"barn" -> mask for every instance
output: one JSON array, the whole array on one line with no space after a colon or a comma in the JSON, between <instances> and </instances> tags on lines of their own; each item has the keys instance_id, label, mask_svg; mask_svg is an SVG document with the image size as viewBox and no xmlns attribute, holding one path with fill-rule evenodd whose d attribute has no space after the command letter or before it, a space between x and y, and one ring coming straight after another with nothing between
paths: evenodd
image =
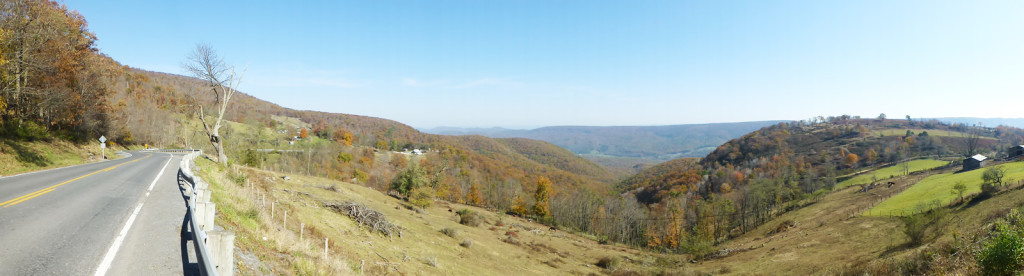
<instances>
[{"instance_id":1,"label":"barn","mask_svg":"<svg viewBox=\"0 0 1024 276\"><path fill-rule=\"evenodd\" d=\"M980 168L985 166L986 157L980 154L975 155L970 157L963 160L963 171L968 171Z\"/></svg>"},{"instance_id":2,"label":"barn","mask_svg":"<svg viewBox=\"0 0 1024 276\"><path fill-rule=\"evenodd\" d=\"M1010 150L1009 157L1019 157L1024 156L1024 145L1019 145L1014 147Z\"/></svg>"}]
</instances>

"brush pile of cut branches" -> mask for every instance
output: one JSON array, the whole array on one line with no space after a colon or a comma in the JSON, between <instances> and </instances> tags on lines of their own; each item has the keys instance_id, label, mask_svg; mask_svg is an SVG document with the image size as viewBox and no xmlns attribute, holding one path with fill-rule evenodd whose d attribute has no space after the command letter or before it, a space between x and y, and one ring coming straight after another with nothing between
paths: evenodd
<instances>
[{"instance_id":1,"label":"brush pile of cut branches","mask_svg":"<svg viewBox=\"0 0 1024 276\"><path fill-rule=\"evenodd\" d=\"M398 227L390 222L383 213L371 209L365 205L349 201L345 202L325 202L324 206L334 211L348 216L357 222L361 226L366 226L372 229L373 231L378 232L391 238L393 234L397 233L401 238L401 231Z\"/></svg>"}]
</instances>

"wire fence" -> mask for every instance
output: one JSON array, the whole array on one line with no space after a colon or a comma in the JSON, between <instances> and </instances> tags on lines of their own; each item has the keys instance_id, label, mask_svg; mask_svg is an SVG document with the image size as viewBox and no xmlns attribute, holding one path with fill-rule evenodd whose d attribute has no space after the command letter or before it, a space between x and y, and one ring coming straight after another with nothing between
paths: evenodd
<instances>
[{"instance_id":1,"label":"wire fence","mask_svg":"<svg viewBox=\"0 0 1024 276\"><path fill-rule=\"evenodd\" d=\"M892 197L901 193L914 184L903 186L883 197L873 200L873 202L865 207L856 209L849 214L850 218L862 216L883 217L903 217L926 213L936 208L958 205L971 200L980 195L977 193L964 195L963 198L955 198L943 201L941 200L923 201L912 209L884 210L872 210L884 201ZM1007 191L1018 190L1024 188L1024 179L1020 180L1007 180L1001 188L1003 192Z\"/></svg>"}]
</instances>

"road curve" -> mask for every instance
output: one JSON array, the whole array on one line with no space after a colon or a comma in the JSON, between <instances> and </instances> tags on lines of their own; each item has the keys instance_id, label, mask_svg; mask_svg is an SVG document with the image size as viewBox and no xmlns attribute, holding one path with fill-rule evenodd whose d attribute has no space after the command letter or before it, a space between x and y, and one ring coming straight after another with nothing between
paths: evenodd
<instances>
[{"instance_id":1,"label":"road curve","mask_svg":"<svg viewBox=\"0 0 1024 276\"><path fill-rule=\"evenodd\" d=\"M149 194L151 185L161 189L177 189L176 174L179 155L155 152L132 152L132 157L0 178L0 275L93 275L119 234L124 229L129 218L135 209L154 200ZM180 227L182 217L175 211L160 217L144 214L137 216L139 221L169 221L169 225ZM171 209L181 208L180 214L184 214L183 202L179 193L177 197L160 196L159 200L178 204L162 204ZM135 256L140 259L150 257L170 258L171 263L181 264L181 250L167 250L172 256ZM118 248L135 248L146 239L121 238L125 243ZM153 274L182 274L179 265L177 271L164 269ZM134 265L115 261L113 271L119 266ZM168 239L176 242L178 237L173 233ZM128 236L139 235L129 231Z\"/></svg>"}]
</instances>

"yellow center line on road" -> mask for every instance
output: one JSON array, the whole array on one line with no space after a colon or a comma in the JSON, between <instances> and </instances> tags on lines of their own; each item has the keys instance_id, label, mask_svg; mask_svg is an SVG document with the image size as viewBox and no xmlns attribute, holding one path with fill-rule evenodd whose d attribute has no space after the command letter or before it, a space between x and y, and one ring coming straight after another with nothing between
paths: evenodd
<instances>
[{"instance_id":1,"label":"yellow center line on road","mask_svg":"<svg viewBox=\"0 0 1024 276\"><path fill-rule=\"evenodd\" d=\"M150 153L148 156L131 161L123 163L103 169L95 171L55 185L18 197L4 202L0 203L0 207L6 208L20 203L42 195L54 191L58 187L79 180L83 178L103 172L109 171L121 166L139 161L143 159L148 158L152 156Z\"/></svg>"}]
</instances>

